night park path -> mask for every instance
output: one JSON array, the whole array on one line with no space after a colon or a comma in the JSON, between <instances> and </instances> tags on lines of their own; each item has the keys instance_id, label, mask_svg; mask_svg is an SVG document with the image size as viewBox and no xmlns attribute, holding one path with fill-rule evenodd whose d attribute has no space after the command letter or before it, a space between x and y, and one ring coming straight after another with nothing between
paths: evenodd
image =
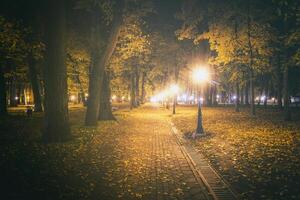
<instances>
[{"instance_id":1,"label":"night park path","mask_svg":"<svg viewBox=\"0 0 300 200\"><path fill-rule=\"evenodd\" d=\"M99 166L99 171L94 173L95 183L91 184L94 188L92 195L93 199L145 199L150 200L173 199L203 200L212 198L198 175L196 175L194 167L183 151L172 131L169 121L168 113L158 108L150 107L145 107L132 111L122 111L117 115L118 123L112 123L108 126L99 127L99 131L105 132L107 134L96 135L89 147L92 155L89 162ZM97 180L96 177L100 177L101 181Z\"/></svg>"}]
</instances>

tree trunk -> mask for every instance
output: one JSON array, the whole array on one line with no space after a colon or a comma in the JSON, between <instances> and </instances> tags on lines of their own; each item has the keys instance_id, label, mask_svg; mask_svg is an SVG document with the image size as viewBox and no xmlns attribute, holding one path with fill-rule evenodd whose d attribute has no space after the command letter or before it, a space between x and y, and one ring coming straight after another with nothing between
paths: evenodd
<instances>
[{"instance_id":1,"label":"tree trunk","mask_svg":"<svg viewBox=\"0 0 300 200\"><path fill-rule=\"evenodd\" d=\"M142 83L141 90L142 88L141 95L141 102L142 104L145 103L145 94L146 96L145 89L146 76L146 72L143 72L142 75Z\"/></svg>"},{"instance_id":2,"label":"tree trunk","mask_svg":"<svg viewBox=\"0 0 300 200\"><path fill-rule=\"evenodd\" d=\"M64 37L66 24L65 21L65 13L64 8L65 1L61 0L57 1L48 0L47 3L47 22L45 28L46 37L45 38L46 45L44 73L45 89L45 129L43 133L43 140L46 142L62 142L67 140L71 137L70 133L68 109L67 80L67 74L65 62L65 47L64 49L65 42Z\"/></svg>"},{"instance_id":3,"label":"tree trunk","mask_svg":"<svg viewBox=\"0 0 300 200\"><path fill-rule=\"evenodd\" d=\"M263 104L264 104L264 108L267 108L267 103L269 95L269 88L268 84L266 84L265 91L265 95L263 96L265 96Z\"/></svg>"},{"instance_id":4,"label":"tree trunk","mask_svg":"<svg viewBox=\"0 0 300 200\"><path fill-rule=\"evenodd\" d=\"M135 81L134 74L135 73L131 72L130 79L130 109L132 109L136 107L136 103L135 88Z\"/></svg>"},{"instance_id":5,"label":"tree trunk","mask_svg":"<svg viewBox=\"0 0 300 200\"><path fill-rule=\"evenodd\" d=\"M281 66L280 68L281 64L280 64L281 62L280 57L278 54L278 58L276 70L276 74L277 90L277 104L278 108L282 109L283 108L282 97L282 82L283 76L282 78Z\"/></svg>"},{"instance_id":6,"label":"tree trunk","mask_svg":"<svg viewBox=\"0 0 300 200\"><path fill-rule=\"evenodd\" d=\"M42 112L42 105L41 94L39 88L39 84L37 75L36 62L32 56L30 56L29 59L28 63L29 75L30 82L32 87L34 103L34 111L37 112Z\"/></svg>"},{"instance_id":7,"label":"tree trunk","mask_svg":"<svg viewBox=\"0 0 300 200\"><path fill-rule=\"evenodd\" d=\"M291 111L289 106L290 102L289 92L288 85L289 69L288 64L285 64L284 71L283 87L284 97L284 112L285 110L284 119L286 121L290 121L291 119Z\"/></svg>"},{"instance_id":8,"label":"tree trunk","mask_svg":"<svg viewBox=\"0 0 300 200\"><path fill-rule=\"evenodd\" d=\"M100 101L100 94L102 87L103 79L103 75L105 67L108 63L113 53L116 46L121 27L122 23L122 12L124 4L124 0L121 0L115 10L111 30L102 55L99 55L100 47L99 47L102 42L100 36L100 27L96 23L100 23L97 19L95 24L97 27L93 36L98 39L96 41L92 41L92 44L96 44L96 48L92 48L92 59L93 67L90 74L89 89L89 96L87 104L87 108L85 120L85 125L96 125L98 120Z\"/></svg>"},{"instance_id":9,"label":"tree trunk","mask_svg":"<svg viewBox=\"0 0 300 200\"><path fill-rule=\"evenodd\" d=\"M245 105L249 106L250 105L249 100L249 81L247 81L245 88Z\"/></svg>"},{"instance_id":10,"label":"tree trunk","mask_svg":"<svg viewBox=\"0 0 300 200\"><path fill-rule=\"evenodd\" d=\"M241 95L240 93L240 97L241 101L240 100L241 105L244 105L244 100L245 96L244 98L244 93L245 91L243 86L240 91Z\"/></svg>"},{"instance_id":11,"label":"tree trunk","mask_svg":"<svg viewBox=\"0 0 300 200\"><path fill-rule=\"evenodd\" d=\"M140 97L139 93L140 91L139 86L140 78L140 74L137 66L136 65L135 72L135 92L136 102L136 106L140 106Z\"/></svg>"},{"instance_id":12,"label":"tree trunk","mask_svg":"<svg viewBox=\"0 0 300 200\"><path fill-rule=\"evenodd\" d=\"M253 69L250 69L250 91L251 95L250 93L251 99L251 114L254 115L256 114L255 103L254 85L253 82L254 82L253 79Z\"/></svg>"},{"instance_id":13,"label":"tree trunk","mask_svg":"<svg viewBox=\"0 0 300 200\"><path fill-rule=\"evenodd\" d=\"M0 118L1 117L5 116L7 114L7 110L6 95L6 86L4 74L3 66L1 66L2 63L0 63Z\"/></svg>"},{"instance_id":14,"label":"tree trunk","mask_svg":"<svg viewBox=\"0 0 300 200\"><path fill-rule=\"evenodd\" d=\"M240 91L239 84L240 83L236 82L236 95L235 110L237 112L241 111L240 110L239 105L240 107Z\"/></svg>"},{"instance_id":15,"label":"tree trunk","mask_svg":"<svg viewBox=\"0 0 300 200\"><path fill-rule=\"evenodd\" d=\"M247 33L248 39L249 57L249 61L250 79L250 83L251 101L251 114L254 115L256 114L255 108L254 85L253 83L254 81L253 62L253 48L251 39L252 37L251 35L252 27L250 15L250 0L248 0L248 5L247 22Z\"/></svg>"},{"instance_id":16,"label":"tree trunk","mask_svg":"<svg viewBox=\"0 0 300 200\"><path fill-rule=\"evenodd\" d=\"M15 81L16 82L14 77L13 76L10 80L9 96L10 101L9 106L11 107L15 107L17 106L16 91L16 85Z\"/></svg>"},{"instance_id":17,"label":"tree trunk","mask_svg":"<svg viewBox=\"0 0 300 200\"><path fill-rule=\"evenodd\" d=\"M111 99L110 81L109 72L104 71L103 81L101 93L100 98L100 102L99 115L98 119L101 120L115 120L115 117L113 116L111 104L110 97Z\"/></svg>"},{"instance_id":18,"label":"tree trunk","mask_svg":"<svg viewBox=\"0 0 300 200\"><path fill-rule=\"evenodd\" d=\"M213 90L212 99L213 105L217 105L218 104L217 99L217 86L215 85L213 86Z\"/></svg>"}]
</instances>

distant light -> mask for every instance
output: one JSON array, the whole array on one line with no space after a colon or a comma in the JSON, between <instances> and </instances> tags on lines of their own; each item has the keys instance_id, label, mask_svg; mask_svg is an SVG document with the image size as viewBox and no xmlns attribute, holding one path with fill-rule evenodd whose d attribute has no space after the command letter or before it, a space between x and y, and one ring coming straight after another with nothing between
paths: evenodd
<instances>
[{"instance_id":1,"label":"distant light","mask_svg":"<svg viewBox=\"0 0 300 200\"><path fill-rule=\"evenodd\" d=\"M117 99L117 96L116 95L112 95L112 99L113 101Z\"/></svg>"},{"instance_id":2,"label":"distant light","mask_svg":"<svg viewBox=\"0 0 300 200\"><path fill-rule=\"evenodd\" d=\"M173 84L170 86L170 90L173 94L177 94L179 91L179 86L177 84Z\"/></svg>"},{"instance_id":3,"label":"distant light","mask_svg":"<svg viewBox=\"0 0 300 200\"><path fill-rule=\"evenodd\" d=\"M15 100L18 100L20 98L17 96L16 95Z\"/></svg>"},{"instance_id":4,"label":"distant light","mask_svg":"<svg viewBox=\"0 0 300 200\"><path fill-rule=\"evenodd\" d=\"M85 97L88 97L88 95L89 94L85 93Z\"/></svg>"},{"instance_id":5,"label":"distant light","mask_svg":"<svg viewBox=\"0 0 300 200\"><path fill-rule=\"evenodd\" d=\"M122 99L123 102L125 100L125 96L122 96L121 100Z\"/></svg>"},{"instance_id":6,"label":"distant light","mask_svg":"<svg viewBox=\"0 0 300 200\"><path fill-rule=\"evenodd\" d=\"M219 98L221 96L217 95L216 94L216 98Z\"/></svg>"},{"instance_id":7,"label":"distant light","mask_svg":"<svg viewBox=\"0 0 300 200\"><path fill-rule=\"evenodd\" d=\"M236 98L237 100L237 96L233 96L234 101Z\"/></svg>"},{"instance_id":8,"label":"distant light","mask_svg":"<svg viewBox=\"0 0 300 200\"><path fill-rule=\"evenodd\" d=\"M76 97L75 95L71 95L70 98L71 101L75 101Z\"/></svg>"},{"instance_id":9,"label":"distant light","mask_svg":"<svg viewBox=\"0 0 300 200\"><path fill-rule=\"evenodd\" d=\"M202 68L198 68L194 69L192 73L193 79L196 82L201 82L209 80L209 70L208 72L207 68L201 67Z\"/></svg>"},{"instance_id":10,"label":"distant light","mask_svg":"<svg viewBox=\"0 0 300 200\"><path fill-rule=\"evenodd\" d=\"M276 100L274 99L276 98L272 97L272 101Z\"/></svg>"},{"instance_id":11,"label":"distant light","mask_svg":"<svg viewBox=\"0 0 300 200\"><path fill-rule=\"evenodd\" d=\"M262 96L261 99L261 101L264 101L266 98L266 96Z\"/></svg>"},{"instance_id":12,"label":"distant light","mask_svg":"<svg viewBox=\"0 0 300 200\"><path fill-rule=\"evenodd\" d=\"M256 96L255 100L259 100L261 98L257 97Z\"/></svg>"},{"instance_id":13,"label":"distant light","mask_svg":"<svg viewBox=\"0 0 300 200\"><path fill-rule=\"evenodd\" d=\"M158 101L158 98L155 96L150 98L150 102L155 103L159 102Z\"/></svg>"}]
</instances>

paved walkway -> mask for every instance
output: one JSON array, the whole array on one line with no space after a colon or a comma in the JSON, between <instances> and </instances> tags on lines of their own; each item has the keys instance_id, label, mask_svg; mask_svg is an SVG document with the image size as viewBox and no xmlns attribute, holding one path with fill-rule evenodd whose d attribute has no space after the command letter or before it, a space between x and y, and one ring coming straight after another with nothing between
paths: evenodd
<instances>
[{"instance_id":1,"label":"paved walkway","mask_svg":"<svg viewBox=\"0 0 300 200\"><path fill-rule=\"evenodd\" d=\"M173 133L169 123L167 113L158 109L141 108L136 111L128 112L124 112L119 118L119 124L112 126L111 130L102 130L111 133L104 138L95 138L94 142L91 146L91 151L102 151L99 157L103 171L102 177L105 181L101 184L96 184L94 192L94 198L105 199L137 199L162 200L175 199L202 200L211 199L211 196L185 153L182 149ZM99 146L99 141L103 141Z\"/></svg>"}]
</instances>

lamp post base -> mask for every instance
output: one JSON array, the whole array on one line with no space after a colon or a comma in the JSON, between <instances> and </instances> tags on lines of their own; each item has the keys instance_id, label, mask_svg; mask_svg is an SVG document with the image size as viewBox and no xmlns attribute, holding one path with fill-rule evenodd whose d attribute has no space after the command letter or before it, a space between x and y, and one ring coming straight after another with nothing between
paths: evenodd
<instances>
[{"instance_id":1,"label":"lamp post base","mask_svg":"<svg viewBox=\"0 0 300 200\"><path fill-rule=\"evenodd\" d=\"M192 134L192 139L201 138L199 137L204 137L206 134L203 132L199 133L195 132Z\"/></svg>"}]
</instances>

